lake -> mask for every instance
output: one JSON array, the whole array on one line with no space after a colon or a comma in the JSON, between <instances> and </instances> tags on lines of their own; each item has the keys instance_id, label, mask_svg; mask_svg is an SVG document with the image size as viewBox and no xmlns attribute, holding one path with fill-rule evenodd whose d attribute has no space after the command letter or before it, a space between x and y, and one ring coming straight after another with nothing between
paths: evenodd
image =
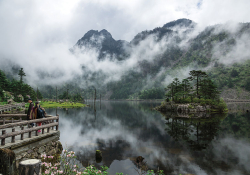
<instances>
[{"instance_id":1,"label":"lake","mask_svg":"<svg viewBox=\"0 0 250 175\"><path fill-rule=\"evenodd\" d=\"M186 174L207 175L216 174L220 175L227 174L231 175L250 174L250 168L249 164L250 154L250 114L245 111L250 109L250 104L228 104L228 108L232 111L227 114L214 115L210 118L202 119L176 119L174 113L162 114L156 111L150 109L161 104L158 102L148 102L122 101L116 102L108 101L104 101L100 104L97 100L96 105L96 113L93 107L93 103L89 102L91 107L67 109L57 109L60 119L60 140L64 148L75 151L79 161L84 167L92 164L99 168L103 165L109 166L109 174L113 175L117 172L132 175L137 175L139 170L135 160L137 156L143 156L145 164L142 169L146 166L150 169L157 170L157 169L164 170L165 174L182 175ZM95 151L98 149L102 151L102 162L96 164L95 155ZM47 114L56 115L56 109L47 109Z\"/></svg>"}]
</instances>

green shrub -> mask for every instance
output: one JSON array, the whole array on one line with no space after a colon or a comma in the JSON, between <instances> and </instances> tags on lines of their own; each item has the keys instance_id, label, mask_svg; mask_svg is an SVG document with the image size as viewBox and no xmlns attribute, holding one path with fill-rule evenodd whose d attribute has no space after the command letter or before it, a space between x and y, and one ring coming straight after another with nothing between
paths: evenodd
<instances>
[{"instance_id":1,"label":"green shrub","mask_svg":"<svg viewBox=\"0 0 250 175\"><path fill-rule=\"evenodd\" d=\"M209 105L211 105L213 101L212 99L205 99L205 103Z\"/></svg>"},{"instance_id":2,"label":"green shrub","mask_svg":"<svg viewBox=\"0 0 250 175\"><path fill-rule=\"evenodd\" d=\"M188 107L190 109L194 109L194 106L190 104Z\"/></svg>"},{"instance_id":3,"label":"green shrub","mask_svg":"<svg viewBox=\"0 0 250 175\"><path fill-rule=\"evenodd\" d=\"M219 112L222 113L226 111L227 111L227 106L223 99L221 98L218 104L217 105Z\"/></svg>"},{"instance_id":4,"label":"green shrub","mask_svg":"<svg viewBox=\"0 0 250 175\"><path fill-rule=\"evenodd\" d=\"M193 102L195 103L199 103L199 99L197 98L193 98Z\"/></svg>"},{"instance_id":5,"label":"green shrub","mask_svg":"<svg viewBox=\"0 0 250 175\"><path fill-rule=\"evenodd\" d=\"M191 97L188 97L185 99L186 103L191 103Z\"/></svg>"}]
</instances>

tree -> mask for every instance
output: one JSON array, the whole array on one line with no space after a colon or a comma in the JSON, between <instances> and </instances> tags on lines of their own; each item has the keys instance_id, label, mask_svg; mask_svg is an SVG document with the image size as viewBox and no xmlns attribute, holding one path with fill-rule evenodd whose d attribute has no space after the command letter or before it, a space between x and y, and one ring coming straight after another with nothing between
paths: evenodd
<instances>
[{"instance_id":1,"label":"tree","mask_svg":"<svg viewBox=\"0 0 250 175\"><path fill-rule=\"evenodd\" d=\"M0 70L0 86L3 90L8 91L9 91L10 83L8 79L7 80L6 76L4 72Z\"/></svg>"},{"instance_id":2,"label":"tree","mask_svg":"<svg viewBox=\"0 0 250 175\"><path fill-rule=\"evenodd\" d=\"M64 91L63 94L59 95L58 98L61 99L65 99L69 98L70 100L71 96L70 94L68 95L67 91Z\"/></svg>"},{"instance_id":3,"label":"tree","mask_svg":"<svg viewBox=\"0 0 250 175\"><path fill-rule=\"evenodd\" d=\"M169 97L173 98L172 99L172 101L177 101L178 97L182 96L182 91L181 93L182 89L181 84L178 78L174 78L173 82L167 86L168 87L164 89L167 91L168 89L168 91L165 96L168 98Z\"/></svg>"},{"instance_id":4,"label":"tree","mask_svg":"<svg viewBox=\"0 0 250 175\"><path fill-rule=\"evenodd\" d=\"M237 77L238 75L238 74L237 70L233 69L231 73L232 78L233 77Z\"/></svg>"},{"instance_id":5,"label":"tree","mask_svg":"<svg viewBox=\"0 0 250 175\"><path fill-rule=\"evenodd\" d=\"M183 79L182 81L182 85L181 83L183 90L183 100L186 96L186 94L187 96L192 88L188 79Z\"/></svg>"},{"instance_id":6,"label":"tree","mask_svg":"<svg viewBox=\"0 0 250 175\"><path fill-rule=\"evenodd\" d=\"M73 95L73 100L76 101L82 101L83 99L81 95L79 94L81 93L76 93L78 94Z\"/></svg>"},{"instance_id":7,"label":"tree","mask_svg":"<svg viewBox=\"0 0 250 175\"><path fill-rule=\"evenodd\" d=\"M250 78L248 78L245 83L245 89L249 91L250 91Z\"/></svg>"},{"instance_id":8,"label":"tree","mask_svg":"<svg viewBox=\"0 0 250 175\"><path fill-rule=\"evenodd\" d=\"M38 88L37 93L37 98L39 99L43 99L43 97L40 91L39 90Z\"/></svg>"},{"instance_id":9,"label":"tree","mask_svg":"<svg viewBox=\"0 0 250 175\"><path fill-rule=\"evenodd\" d=\"M173 83L170 83L167 87L166 89L165 87L165 91L169 91L166 93L166 97L168 98L171 98L173 100L174 93L173 90L174 92L173 87Z\"/></svg>"},{"instance_id":10,"label":"tree","mask_svg":"<svg viewBox=\"0 0 250 175\"><path fill-rule=\"evenodd\" d=\"M180 95L181 97L181 91L180 93L181 88L179 79L178 78L174 78L174 81L172 82L173 86L173 91L175 99L176 102L178 98Z\"/></svg>"},{"instance_id":11,"label":"tree","mask_svg":"<svg viewBox=\"0 0 250 175\"><path fill-rule=\"evenodd\" d=\"M220 93L217 89L217 87L210 78L207 78L203 79L200 83L201 86L200 91L200 95L205 99L218 99L219 97L219 93Z\"/></svg>"},{"instance_id":12,"label":"tree","mask_svg":"<svg viewBox=\"0 0 250 175\"><path fill-rule=\"evenodd\" d=\"M228 82L229 80L228 87L231 88L234 86L234 85L230 76L229 78Z\"/></svg>"},{"instance_id":13,"label":"tree","mask_svg":"<svg viewBox=\"0 0 250 175\"><path fill-rule=\"evenodd\" d=\"M20 76L20 82L22 85L23 81L23 76L26 76L23 70L23 69L22 67L19 71L18 75Z\"/></svg>"},{"instance_id":14,"label":"tree","mask_svg":"<svg viewBox=\"0 0 250 175\"><path fill-rule=\"evenodd\" d=\"M196 71L197 70L194 70L190 71L189 75L191 75L191 76L187 78L192 81L192 80L196 80L196 85L195 83L196 87L196 93L197 97L199 97L199 93L200 81L203 79L201 78L207 77L207 76L206 72L204 72L200 70Z\"/></svg>"},{"instance_id":15,"label":"tree","mask_svg":"<svg viewBox=\"0 0 250 175\"><path fill-rule=\"evenodd\" d=\"M0 98L3 98L4 94L3 95L3 90L0 86Z\"/></svg>"}]
</instances>

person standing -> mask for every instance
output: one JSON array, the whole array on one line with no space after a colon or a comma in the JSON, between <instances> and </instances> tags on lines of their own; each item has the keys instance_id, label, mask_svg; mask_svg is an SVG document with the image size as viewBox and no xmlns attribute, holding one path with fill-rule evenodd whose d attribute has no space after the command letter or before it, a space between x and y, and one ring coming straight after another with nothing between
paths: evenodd
<instances>
[{"instance_id":1,"label":"person standing","mask_svg":"<svg viewBox=\"0 0 250 175\"><path fill-rule=\"evenodd\" d=\"M27 120L30 120L30 114L32 109L34 105L31 98L29 98L28 101L29 104L30 102L27 114ZM31 127L33 127L33 124L28 124L29 129Z\"/></svg>"},{"instance_id":2,"label":"person standing","mask_svg":"<svg viewBox=\"0 0 250 175\"><path fill-rule=\"evenodd\" d=\"M30 118L33 119L37 119L37 115L38 111L37 111L39 107L39 103L37 102L35 102L35 107L33 107L30 114ZM40 124L40 122L37 122L37 124ZM39 129L38 132L41 132ZM42 125L37 125L40 126Z\"/></svg>"},{"instance_id":3,"label":"person standing","mask_svg":"<svg viewBox=\"0 0 250 175\"><path fill-rule=\"evenodd\" d=\"M36 102L37 117L37 119L41 119L44 118L45 114L45 110L42 108L41 107L39 104L39 102ZM38 122L37 121L36 126L41 126L42 122ZM38 130L38 132L41 132L41 130Z\"/></svg>"}]
</instances>

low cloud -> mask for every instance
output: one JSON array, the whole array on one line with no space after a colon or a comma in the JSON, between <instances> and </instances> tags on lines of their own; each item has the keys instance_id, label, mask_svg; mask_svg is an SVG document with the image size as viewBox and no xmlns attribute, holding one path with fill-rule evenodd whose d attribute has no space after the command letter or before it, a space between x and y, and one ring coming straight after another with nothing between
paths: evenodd
<instances>
[{"instance_id":1,"label":"low cloud","mask_svg":"<svg viewBox=\"0 0 250 175\"><path fill-rule=\"evenodd\" d=\"M107 0L96 0L92 1L82 0L69 1L65 0L59 2L59 0L48 2L26 0L22 1L15 0L11 2L3 0L0 4L0 23L2 24L0 30L1 35L0 46L0 68L8 72L11 72L10 64L14 64L24 68L26 75L26 81L30 84L34 86L41 82L41 74L46 77L42 84L58 85L78 77L87 76L88 71L103 74L108 78L103 80L103 84L112 81L119 80L122 75L131 69L139 71L137 65L138 61L145 60L153 64L155 56L161 55L172 44L173 40L169 39L163 39L159 42L155 42L156 35L152 35L132 49L131 57L126 60L121 62L117 61L111 61L108 57L103 61L97 61L98 53L94 50L85 50L85 52L75 56L69 50L83 34L91 29L100 30L105 28L112 34L115 39L123 39L130 41L139 32L159 26L163 26L167 22L181 18L189 18L197 23L196 29L187 36L180 34L186 29L180 28L175 28L172 30L179 31L178 36L183 37L183 42L179 44L180 48L184 49L189 47L189 39L193 38L207 26L231 20L230 25L230 31L237 30L237 26L231 22L236 22L247 21L250 12L247 8L249 3L247 0L242 0L240 4L232 0L225 2L202 0L182 1L171 1L167 2L163 0L156 2L151 0L146 3L142 0L138 0L131 2ZM216 45L214 51L214 58L219 58L220 61L226 64L249 59L249 35L243 35L236 39L236 47L224 57L220 51L220 46ZM164 71L161 69L156 77L164 76ZM82 66L86 67L84 72ZM169 76L165 75L167 80ZM166 80L163 84L167 84Z\"/></svg>"}]
</instances>

